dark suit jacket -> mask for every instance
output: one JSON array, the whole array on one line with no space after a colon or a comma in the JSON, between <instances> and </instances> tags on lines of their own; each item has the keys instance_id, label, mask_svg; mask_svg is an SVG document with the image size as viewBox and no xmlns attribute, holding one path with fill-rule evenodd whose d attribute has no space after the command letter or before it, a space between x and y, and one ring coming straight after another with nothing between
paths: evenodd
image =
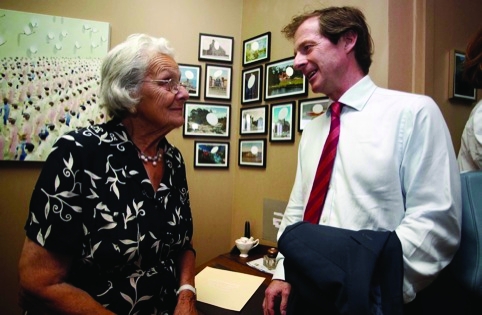
<instances>
[{"instance_id":1,"label":"dark suit jacket","mask_svg":"<svg viewBox=\"0 0 482 315\"><path fill-rule=\"evenodd\" d=\"M305 222L300 222L287 227L278 242L279 251L285 256L284 264L286 281L293 285L288 305L288 314L351 314L356 315L373 314L374 304L382 305L383 315L398 314L403 314L403 295L402 291L403 277L403 264L401 244L395 232L383 231L371 231L365 230L355 231L313 224Z\"/></svg>"}]
</instances>

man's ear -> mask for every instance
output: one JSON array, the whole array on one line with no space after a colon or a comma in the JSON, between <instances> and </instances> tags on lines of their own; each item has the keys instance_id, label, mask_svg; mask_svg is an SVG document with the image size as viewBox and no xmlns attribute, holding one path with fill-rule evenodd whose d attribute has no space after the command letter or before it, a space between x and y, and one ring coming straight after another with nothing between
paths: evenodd
<instances>
[{"instance_id":1,"label":"man's ear","mask_svg":"<svg viewBox=\"0 0 482 315\"><path fill-rule=\"evenodd\" d=\"M357 39L357 33L355 33L355 32L351 30L344 33L341 38L343 40L344 44L344 48L347 53L348 53L354 49Z\"/></svg>"}]
</instances>

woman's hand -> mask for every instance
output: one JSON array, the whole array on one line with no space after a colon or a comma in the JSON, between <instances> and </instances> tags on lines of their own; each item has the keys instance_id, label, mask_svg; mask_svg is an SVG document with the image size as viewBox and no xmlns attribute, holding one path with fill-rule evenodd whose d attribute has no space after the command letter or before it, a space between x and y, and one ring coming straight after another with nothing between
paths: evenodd
<instances>
[{"instance_id":1,"label":"woman's hand","mask_svg":"<svg viewBox=\"0 0 482 315\"><path fill-rule=\"evenodd\" d=\"M198 315L198 313L196 307L196 296L192 291L186 290L184 290L179 293L178 300L178 302L174 312L174 315Z\"/></svg>"}]
</instances>

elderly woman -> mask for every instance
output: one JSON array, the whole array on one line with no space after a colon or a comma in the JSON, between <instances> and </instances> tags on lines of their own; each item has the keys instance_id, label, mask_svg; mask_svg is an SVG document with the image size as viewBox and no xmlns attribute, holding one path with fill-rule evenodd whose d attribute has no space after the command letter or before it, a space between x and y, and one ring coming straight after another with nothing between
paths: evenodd
<instances>
[{"instance_id":1,"label":"elderly woman","mask_svg":"<svg viewBox=\"0 0 482 315\"><path fill-rule=\"evenodd\" d=\"M171 48L165 39L136 34L110 51L102 64L100 96L112 119L105 124L95 125L66 134L58 139L45 164L32 195L28 220L25 226L26 238L19 264L20 284L20 305L31 314L196 314L194 281L195 253L192 247L193 227L184 162L180 152L165 139L167 133L183 124L183 106L189 94L179 83L180 73Z\"/></svg>"}]
</instances>

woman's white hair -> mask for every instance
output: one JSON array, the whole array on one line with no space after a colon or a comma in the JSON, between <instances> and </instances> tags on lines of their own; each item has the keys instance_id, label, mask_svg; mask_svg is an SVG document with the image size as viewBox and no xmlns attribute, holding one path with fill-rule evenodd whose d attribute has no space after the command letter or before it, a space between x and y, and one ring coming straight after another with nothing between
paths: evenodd
<instances>
[{"instance_id":1,"label":"woman's white hair","mask_svg":"<svg viewBox=\"0 0 482 315\"><path fill-rule=\"evenodd\" d=\"M160 53L174 58L174 50L165 38L157 38L144 34L132 34L122 43L110 50L104 59L101 68L100 99L100 103L102 107L106 108L110 116L122 118L129 112L133 112L140 100L139 90L141 86L141 82L145 78L148 66L153 56Z\"/></svg>"}]
</instances>

